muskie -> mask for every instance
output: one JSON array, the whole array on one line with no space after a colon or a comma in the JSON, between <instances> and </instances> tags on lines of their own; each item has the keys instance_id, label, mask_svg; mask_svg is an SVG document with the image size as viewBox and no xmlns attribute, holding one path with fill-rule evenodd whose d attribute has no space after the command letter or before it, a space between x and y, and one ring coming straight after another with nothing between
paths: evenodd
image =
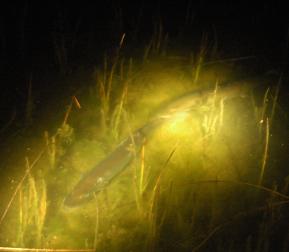
<instances>
[{"instance_id":1,"label":"muskie","mask_svg":"<svg viewBox=\"0 0 289 252\"><path fill-rule=\"evenodd\" d=\"M99 192L108 185L108 183L127 167L135 157L135 154L139 152L145 141L154 131L157 128L164 122L171 119L179 112L187 111L207 104L214 93L214 89L209 89L204 91L197 91L187 94L176 99L163 106L147 124L134 132L131 136L127 137L123 142L118 145L114 151L98 164L81 179L66 198L64 204L69 207L77 206L92 198L93 194ZM227 98L239 96L242 94L240 87L242 86L235 86L231 87L226 87L219 90L214 94L218 96L216 97Z\"/></svg>"},{"instance_id":2,"label":"muskie","mask_svg":"<svg viewBox=\"0 0 289 252\"><path fill-rule=\"evenodd\" d=\"M114 151L98 164L81 179L75 186L70 194L66 198L64 202L64 206L72 207L77 206L87 201L92 198L93 194L102 191L108 184L108 183L128 166L134 158L136 153L138 153L145 142L147 137L153 133L153 131L164 121L161 119L156 119L147 124L141 128L137 130L130 136L126 138L123 142L118 145Z\"/></svg>"}]
</instances>

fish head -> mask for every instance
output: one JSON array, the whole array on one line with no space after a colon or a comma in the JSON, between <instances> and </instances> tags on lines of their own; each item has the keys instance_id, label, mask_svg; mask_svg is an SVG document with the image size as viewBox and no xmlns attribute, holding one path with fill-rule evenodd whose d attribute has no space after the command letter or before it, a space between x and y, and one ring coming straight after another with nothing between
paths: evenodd
<instances>
[{"instance_id":1,"label":"fish head","mask_svg":"<svg viewBox=\"0 0 289 252\"><path fill-rule=\"evenodd\" d=\"M108 182L103 177L99 177L96 181L93 186L93 189L85 184L81 183L81 181L76 185L74 189L64 200L64 206L69 207L77 207L93 199L97 193L101 191L107 186Z\"/></svg>"}]
</instances>

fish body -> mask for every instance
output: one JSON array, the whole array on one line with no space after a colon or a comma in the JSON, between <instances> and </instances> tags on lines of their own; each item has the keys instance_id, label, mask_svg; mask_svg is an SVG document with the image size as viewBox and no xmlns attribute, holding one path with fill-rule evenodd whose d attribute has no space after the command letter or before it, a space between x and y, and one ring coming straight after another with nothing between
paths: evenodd
<instances>
[{"instance_id":1,"label":"fish body","mask_svg":"<svg viewBox=\"0 0 289 252\"><path fill-rule=\"evenodd\" d=\"M165 104L155 113L154 113L156 117L162 117L167 118L172 117L176 114L180 112L184 112L189 111L194 109L198 109L203 106L206 106L211 103L213 99L219 100L224 98L224 100L236 97L244 97L246 94L245 86L243 83L239 83L239 84L227 86L222 86L215 88L208 88L204 90L198 90L185 94L174 99L170 101Z\"/></svg>"},{"instance_id":2,"label":"fish body","mask_svg":"<svg viewBox=\"0 0 289 252\"><path fill-rule=\"evenodd\" d=\"M212 89L197 91L184 95L173 100L161 107L148 123L134 132L116 147L116 149L84 176L75 186L70 194L66 198L64 202L64 206L72 207L80 205L93 197L93 194L97 193L103 190L110 182L114 178L119 174L130 164L145 142L152 134L152 133L164 123L174 117L177 113L191 110L207 104L214 94L218 98L225 98L223 99L239 96L242 94L239 86L232 87L226 87L221 89L216 92Z\"/></svg>"}]
</instances>

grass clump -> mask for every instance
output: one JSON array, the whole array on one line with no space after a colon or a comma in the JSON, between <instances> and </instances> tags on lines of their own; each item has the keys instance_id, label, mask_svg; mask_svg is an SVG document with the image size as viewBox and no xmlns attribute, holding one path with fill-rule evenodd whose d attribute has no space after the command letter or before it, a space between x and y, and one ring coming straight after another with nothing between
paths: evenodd
<instances>
[{"instance_id":1,"label":"grass clump","mask_svg":"<svg viewBox=\"0 0 289 252\"><path fill-rule=\"evenodd\" d=\"M274 156L272 149L276 141L271 133L287 136L288 130L282 127L282 117L278 112L278 96L280 85L274 93L269 88L262 93L263 101L259 107L251 90L260 83L246 81L225 86L215 75L205 73L211 71L206 63L206 51L204 47L192 66L190 57L171 60L169 53L161 48L167 42L160 26L150 45L146 49L143 63L122 58L119 50L117 55L111 62L105 57L102 67L93 71L91 85L78 96L73 97L62 122L54 134L45 133L44 154L39 157L37 166L26 161L26 173L13 197L19 199L5 209L13 209L4 221L17 226L17 234L10 246L43 248L48 246L54 248L69 247L107 251L270 251L277 246L280 251L288 249L288 244L282 221L288 219L288 179L282 177L278 180L271 178ZM165 122L148 138L143 146L131 146L134 150L139 149L130 165L88 203L73 209L63 207L63 200L82 176L110 154L120 142L133 134L134 130L149 122L165 109L167 104L184 94L197 90L206 90L209 86L209 92L190 97L199 101L180 117L175 116ZM246 86L247 93L241 93L239 87ZM73 106L80 108L77 114L72 111ZM276 132L276 127L283 129Z\"/></svg>"}]
</instances>

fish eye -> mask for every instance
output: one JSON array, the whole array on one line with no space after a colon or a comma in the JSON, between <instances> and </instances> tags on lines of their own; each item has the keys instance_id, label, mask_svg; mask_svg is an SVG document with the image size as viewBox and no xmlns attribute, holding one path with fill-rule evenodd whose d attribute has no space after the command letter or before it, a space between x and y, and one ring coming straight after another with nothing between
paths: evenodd
<instances>
[{"instance_id":1,"label":"fish eye","mask_svg":"<svg viewBox=\"0 0 289 252\"><path fill-rule=\"evenodd\" d=\"M96 184L100 184L103 183L104 180L103 177L99 177L96 182Z\"/></svg>"}]
</instances>

